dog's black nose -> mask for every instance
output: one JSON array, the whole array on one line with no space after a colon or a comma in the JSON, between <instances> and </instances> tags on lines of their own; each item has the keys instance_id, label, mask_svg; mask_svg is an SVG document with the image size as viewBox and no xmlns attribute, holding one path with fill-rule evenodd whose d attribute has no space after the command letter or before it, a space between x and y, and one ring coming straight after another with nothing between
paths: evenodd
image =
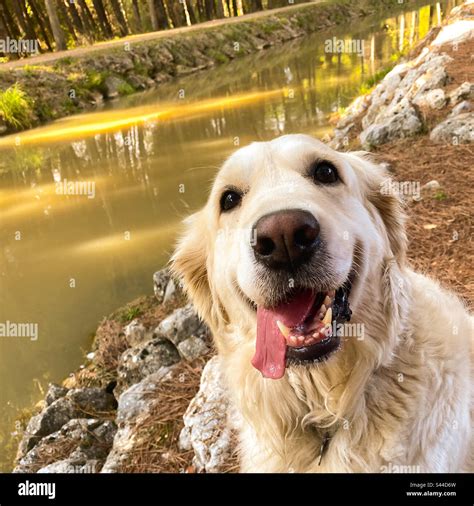
<instances>
[{"instance_id":1,"label":"dog's black nose","mask_svg":"<svg viewBox=\"0 0 474 506\"><path fill-rule=\"evenodd\" d=\"M255 225L253 235L254 241L252 245L256 259L273 269L279 269L292 270L309 259L318 246L320 229L319 223L311 213L301 210L283 210L274 213L268 214L260 218Z\"/></svg>"}]
</instances>

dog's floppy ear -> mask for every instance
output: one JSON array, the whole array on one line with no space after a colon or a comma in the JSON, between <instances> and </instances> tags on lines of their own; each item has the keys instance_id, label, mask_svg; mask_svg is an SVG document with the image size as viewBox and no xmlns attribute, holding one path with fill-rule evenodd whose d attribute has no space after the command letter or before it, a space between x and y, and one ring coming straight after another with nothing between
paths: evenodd
<instances>
[{"instance_id":1,"label":"dog's floppy ear","mask_svg":"<svg viewBox=\"0 0 474 506\"><path fill-rule=\"evenodd\" d=\"M185 231L178 242L174 253L170 261L170 267L171 271L181 282L185 291L191 300L201 318L209 324L211 323L212 307L212 299L207 269L206 265L207 259L207 252L206 248L203 210L202 210L190 216L184 221Z\"/></svg>"},{"instance_id":2,"label":"dog's floppy ear","mask_svg":"<svg viewBox=\"0 0 474 506\"><path fill-rule=\"evenodd\" d=\"M407 247L407 238L405 228L406 217L400 199L397 195L389 194L382 194L379 183L370 193L368 197L370 202L376 207L381 216L387 231L390 245L395 258L401 266L405 262Z\"/></svg>"},{"instance_id":3,"label":"dog's floppy ear","mask_svg":"<svg viewBox=\"0 0 474 506\"><path fill-rule=\"evenodd\" d=\"M401 199L396 191L391 191L391 180L386 170L372 161L370 153L364 152L355 152L350 154L353 163L356 159L360 170L362 170L368 186L367 198L377 210L381 217L386 228L391 249L396 260L401 266L405 261L408 242L405 227L406 217Z\"/></svg>"}]
</instances>

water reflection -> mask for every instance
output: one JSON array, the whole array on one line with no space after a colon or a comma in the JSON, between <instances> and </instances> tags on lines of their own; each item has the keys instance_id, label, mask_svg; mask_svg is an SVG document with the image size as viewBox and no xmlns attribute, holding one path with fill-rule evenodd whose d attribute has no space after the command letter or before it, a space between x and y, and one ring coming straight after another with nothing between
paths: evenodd
<instances>
[{"instance_id":1,"label":"water reflection","mask_svg":"<svg viewBox=\"0 0 474 506\"><path fill-rule=\"evenodd\" d=\"M215 170L236 146L290 132L306 132L320 137L329 130L327 115L346 106L359 92L361 84L391 63L398 54L424 35L457 1L436 2L390 19L366 20L363 24L322 33L164 85L158 89L107 104L101 111L64 120L19 135L0 138L0 320L39 323L39 339L35 342L0 337L0 408L4 414L0 426L0 465L9 459L7 447L15 411L39 396L38 387L50 380L59 380L82 362L81 349L87 349L89 336L102 316L131 299L150 290L151 274L167 261L180 219L203 203ZM364 40L362 55L323 53L326 39L332 37ZM58 183L94 183L94 199L85 194L58 194Z\"/></svg>"}]
</instances>

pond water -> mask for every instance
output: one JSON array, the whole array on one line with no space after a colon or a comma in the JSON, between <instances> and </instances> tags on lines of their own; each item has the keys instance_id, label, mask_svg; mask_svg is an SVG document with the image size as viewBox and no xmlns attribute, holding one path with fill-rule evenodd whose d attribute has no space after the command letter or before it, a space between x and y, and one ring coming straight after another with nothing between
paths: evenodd
<instances>
[{"instance_id":1,"label":"pond water","mask_svg":"<svg viewBox=\"0 0 474 506\"><path fill-rule=\"evenodd\" d=\"M109 103L99 111L68 118L19 135L0 138L0 323L28 323L24 337L0 337L0 470L9 470L14 449L15 420L23 408L29 408L40 399L48 381L60 381L83 362L94 330L103 316L139 295L152 293L152 274L167 262L182 218L204 203L212 178L221 162L238 146L292 132L303 132L321 137L330 130L327 116L347 106L369 80L393 63L397 55L426 34L458 1L406 3L405 12L390 18L368 18L358 25L344 26L283 45L161 86L157 89ZM356 52L341 54L324 53L328 38L355 40Z\"/></svg>"}]
</instances>

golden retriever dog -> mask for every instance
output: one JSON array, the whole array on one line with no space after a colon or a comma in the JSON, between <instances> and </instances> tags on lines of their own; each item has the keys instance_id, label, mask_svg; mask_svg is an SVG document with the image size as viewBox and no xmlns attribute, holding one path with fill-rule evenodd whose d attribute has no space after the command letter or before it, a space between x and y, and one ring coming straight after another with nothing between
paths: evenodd
<instances>
[{"instance_id":1,"label":"golden retriever dog","mask_svg":"<svg viewBox=\"0 0 474 506\"><path fill-rule=\"evenodd\" d=\"M242 472L454 472L471 470L471 353L472 319L459 299L425 276L411 271L406 258L407 240L404 228L404 215L398 194L380 191L388 175L364 153L339 153L307 135L286 135L267 142L257 142L236 151L220 169L205 207L186 220L186 230L171 261L172 270L181 280L200 315L211 328L231 397L241 418L239 425Z\"/></svg>"}]
</instances>

